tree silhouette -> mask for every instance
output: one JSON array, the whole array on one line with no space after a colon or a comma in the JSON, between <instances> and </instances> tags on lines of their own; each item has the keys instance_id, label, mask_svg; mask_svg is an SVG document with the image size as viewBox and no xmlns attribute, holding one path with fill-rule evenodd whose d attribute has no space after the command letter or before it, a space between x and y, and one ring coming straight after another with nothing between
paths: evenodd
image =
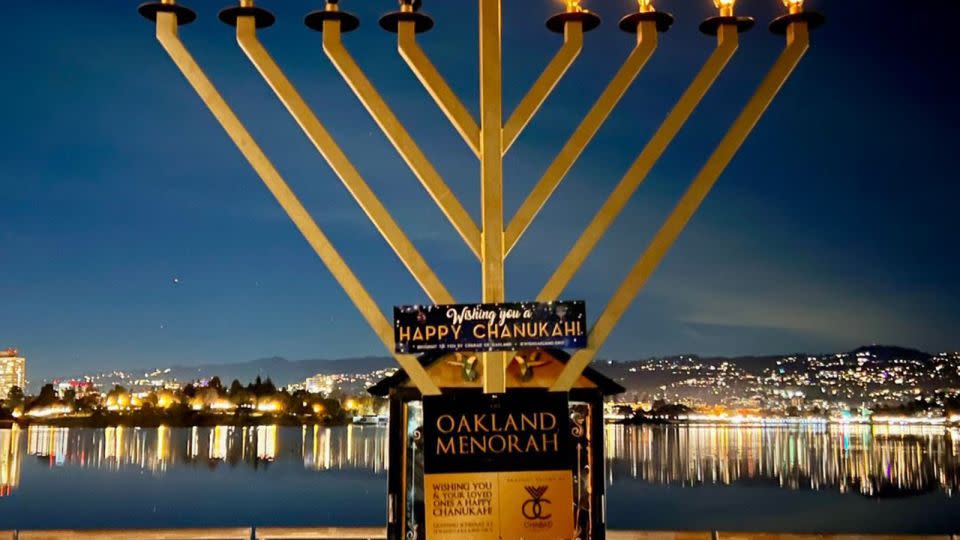
<instances>
[{"instance_id":1,"label":"tree silhouette","mask_svg":"<svg viewBox=\"0 0 960 540\"><path fill-rule=\"evenodd\" d=\"M18 386L12 386L9 391L6 401L7 408L13 409L24 404L25 397L23 390Z\"/></svg>"}]
</instances>

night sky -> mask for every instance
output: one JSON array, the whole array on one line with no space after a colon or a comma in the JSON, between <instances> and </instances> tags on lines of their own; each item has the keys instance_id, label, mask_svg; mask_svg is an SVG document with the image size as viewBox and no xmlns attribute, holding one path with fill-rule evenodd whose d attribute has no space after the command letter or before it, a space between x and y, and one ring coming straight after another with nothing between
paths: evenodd
<instances>
[{"instance_id":1,"label":"night sky","mask_svg":"<svg viewBox=\"0 0 960 540\"><path fill-rule=\"evenodd\" d=\"M3 82L0 89L0 347L16 346L27 356L30 379L108 368L237 361L277 355L295 359L384 354L383 348L338 286L154 39L152 26L136 13L136 1L47 1L4 4ZM958 1L808 2L829 16L828 26L812 34L808 55L611 337L600 356L621 359L682 352L730 355L848 350L869 343L897 344L935 351L960 349L960 289L956 210L960 189L954 169L960 138ZM696 31L700 20L715 13L709 0L662 0L656 5L678 17L660 48L508 260L507 297L531 300L708 56L714 42ZM185 42L387 313L391 305L426 302L424 295L237 47L231 30L215 17L226 1L193 0L199 21L181 30ZM459 301L480 300L479 265L322 53L320 37L300 22L320 1L262 1L279 19L260 37ZM562 297L584 300L595 317L784 46L765 24L783 9L778 0L740 0L737 13L758 17L758 28L742 37L740 52ZM361 28L344 41L475 219L479 221L479 165L396 52L395 37L379 29L375 19L396 5L390 0L342 0L341 6L362 18ZM617 30L615 21L636 6L631 0L586 0L605 22L586 36L585 51L508 155L505 164L506 219L511 216L632 47L632 37ZM560 8L558 0L504 0L505 115L513 109L562 41L542 27L545 18ZM419 41L475 116L478 92L475 1L424 0L438 25Z\"/></svg>"}]
</instances>

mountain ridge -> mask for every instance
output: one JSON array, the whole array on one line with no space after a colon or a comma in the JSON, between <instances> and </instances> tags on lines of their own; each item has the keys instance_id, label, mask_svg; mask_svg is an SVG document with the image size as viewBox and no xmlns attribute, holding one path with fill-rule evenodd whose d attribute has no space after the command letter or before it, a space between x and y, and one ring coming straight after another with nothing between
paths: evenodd
<instances>
[{"instance_id":1,"label":"mountain ridge","mask_svg":"<svg viewBox=\"0 0 960 540\"><path fill-rule=\"evenodd\" d=\"M377 370L397 367L393 357L371 355L336 359L316 358L291 360L281 356L265 357L247 361L215 364L211 363L192 366L176 365L160 368L171 372L163 374L165 378L172 378L183 382L217 376L227 384L234 379L246 383L257 377L270 378L279 386L302 382L308 377L319 374L342 373L346 374L367 373ZM681 354L621 360L598 359L594 363L595 368L607 374L619 372L631 365L674 359L694 359L709 364L729 362L747 371L759 370L768 367L770 362L789 357L824 357L836 354L855 355L859 353L870 353L878 362L899 358L929 360L934 355L915 349L892 345L867 345L842 353L796 353L765 355L721 356L707 356L695 354ZM129 373L140 374L154 372L154 368L138 370L122 370Z\"/></svg>"}]
</instances>

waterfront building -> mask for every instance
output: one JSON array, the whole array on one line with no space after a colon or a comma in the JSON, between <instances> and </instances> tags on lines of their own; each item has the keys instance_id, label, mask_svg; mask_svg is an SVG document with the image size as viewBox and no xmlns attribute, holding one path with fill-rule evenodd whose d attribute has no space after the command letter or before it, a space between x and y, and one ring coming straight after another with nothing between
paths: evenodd
<instances>
[{"instance_id":1,"label":"waterfront building","mask_svg":"<svg viewBox=\"0 0 960 540\"><path fill-rule=\"evenodd\" d=\"M57 383L56 387L58 395L62 397L68 390L72 390L77 398L84 397L97 392L96 388L92 382L73 379Z\"/></svg>"},{"instance_id":2,"label":"waterfront building","mask_svg":"<svg viewBox=\"0 0 960 540\"><path fill-rule=\"evenodd\" d=\"M26 384L25 373L25 358L19 356L17 349L12 348L0 351L0 399L7 399L9 392L12 387L16 386L23 390Z\"/></svg>"}]
</instances>

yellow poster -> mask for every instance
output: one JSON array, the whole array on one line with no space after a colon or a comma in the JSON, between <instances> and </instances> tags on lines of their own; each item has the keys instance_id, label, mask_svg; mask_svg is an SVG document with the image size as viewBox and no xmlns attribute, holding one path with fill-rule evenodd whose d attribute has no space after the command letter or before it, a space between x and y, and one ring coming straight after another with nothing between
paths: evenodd
<instances>
[{"instance_id":1,"label":"yellow poster","mask_svg":"<svg viewBox=\"0 0 960 540\"><path fill-rule=\"evenodd\" d=\"M431 540L499 540L499 510L497 473L446 473L424 475L425 501L426 539Z\"/></svg>"},{"instance_id":2,"label":"yellow poster","mask_svg":"<svg viewBox=\"0 0 960 540\"><path fill-rule=\"evenodd\" d=\"M500 536L504 540L557 540L574 538L573 501L573 488L572 471L557 471L505 472L499 473Z\"/></svg>"},{"instance_id":3,"label":"yellow poster","mask_svg":"<svg viewBox=\"0 0 960 540\"><path fill-rule=\"evenodd\" d=\"M574 537L572 479L572 471L565 470L486 473L450 473L425 475L426 540L560 540Z\"/></svg>"}]
</instances>

